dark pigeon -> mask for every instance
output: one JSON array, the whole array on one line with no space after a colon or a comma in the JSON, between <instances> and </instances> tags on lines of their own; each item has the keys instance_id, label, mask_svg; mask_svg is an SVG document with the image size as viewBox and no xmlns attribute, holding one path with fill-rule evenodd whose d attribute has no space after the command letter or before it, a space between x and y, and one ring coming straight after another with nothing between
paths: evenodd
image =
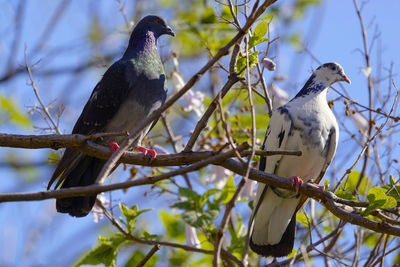
<instances>
[{"instance_id":1,"label":"dark pigeon","mask_svg":"<svg viewBox=\"0 0 400 267\"><path fill-rule=\"evenodd\" d=\"M273 111L268 127L262 150L301 150L303 155L299 157L280 155L271 156L261 158L259 169L268 173L290 178L298 190L302 182L312 181L318 183L324 175L335 154L339 135L338 125L334 115L328 106L326 98L327 90L333 83L340 81L350 82L340 65L336 63L326 63L316 69L299 93L287 104ZM291 253L294 245L296 221L296 213L303 205L306 198L300 197L299 193L273 187L259 182L253 211L250 221L250 246L253 251L264 256L282 257Z\"/></svg>"},{"instance_id":2,"label":"dark pigeon","mask_svg":"<svg viewBox=\"0 0 400 267\"><path fill-rule=\"evenodd\" d=\"M128 46L123 56L108 69L93 91L71 133L88 135L100 132L116 132L129 131L165 102L167 92L165 86L165 72L157 48L157 39L162 35L167 34L173 36L175 35L164 19L158 16L147 16L138 22L131 35ZM54 182L58 178L55 188L69 188L94 184L97 177L106 161L98 158L88 156L75 150L67 148L56 169L48 185L48 190ZM79 217L85 216L91 211L96 199L96 195L91 196L73 197L57 199L56 204L57 212L68 213L72 216ZM157 121L145 128L133 144L135 148L145 154L149 152L155 158L155 152L139 146L142 140L155 124ZM103 140L112 145L113 150L118 148L115 142L119 142L124 138L116 137Z\"/></svg>"}]
</instances>

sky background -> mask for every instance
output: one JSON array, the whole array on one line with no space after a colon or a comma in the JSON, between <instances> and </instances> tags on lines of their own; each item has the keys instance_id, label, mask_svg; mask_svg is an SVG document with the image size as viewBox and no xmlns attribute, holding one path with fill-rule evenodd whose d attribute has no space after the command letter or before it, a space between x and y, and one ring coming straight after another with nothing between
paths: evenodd
<instances>
[{"instance_id":1,"label":"sky background","mask_svg":"<svg viewBox=\"0 0 400 267\"><path fill-rule=\"evenodd\" d=\"M83 252L94 245L99 231L105 233L109 231L108 222L104 220L95 224L91 215L78 219L56 213L54 200L35 202L5 203L0 204L0 266L66 266L74 262ZM54 54L40 53L34 58L30 58L29 54L41 39L43 30L59 1L44 0L40 1L27 0L21 35L21 44L26 44L29 60L31 64L39 60L38 69L44 72L65 66L77 65L93 55L88 54L90 44L84 41L93 22L90 14L99 14L99 22L105 31L105 40L98 47L96 54L105 55L112 52L119 56L126 47L128 35L124 30L125 23L119 11L116 1L72 1L53 33L46 43L46 51L62 47L74 47L66 53L57 49ZM368 104L367 79L360 69L366 65L360 50L363 49L359 22L352 1L346 0L326 0L319 6L309 11L303 19L288 29L281 27L272 28L271 36L280 36L280 30L287 30L302 33L309 51L322 63L334 61L339 62L353 83L344 87L351 98L366 105ZM379 35L379 40L373 42L371 58L375 66L378 61L383 67L382 77L386 77L388 68L393 64L395 82L399 83L398 75L400 59L399 45L400 39L398 28L400 24L400 1L393 0L359 2L368 32L368 40L370 45L374 35ZM59 128L65 133L69 133L89 95L105 69L92 68L75 76L67 75L59 75L49 79L44 75L36 76L42 98L47 104L54 99L59 104L64 98L69 100ZM283 44L272 52L277 64L276 73L287 76L288 81L277 83L292 96L299 90L311 73L319 64L312 59L308 53L297 53L291 45ZM21 192L45 190L48 181L54 168L48 165L41 166L29 175L9 169L2 164L0 168L0 192ZM4 62L8 59L15 25L13 20L16 10L18 1L0 0L0 77L4 70ZM11 80L0 84L0 94L11 97L27 112L29 106L37 102L30 86L27 82L28 77L25 72ZM141 209L158 205L161 198L151 193L144 197L144 188L149 191L147 186L139 189L130 189L127 194L116 192L112 195L114 204L121 200L132 205L136 202ZM33 151L1 148L0 159L13 155L21 159L43 159L50 150ZM200 57L195 60L181 60L181 70L186 80L208 59ZM150 212L142 216L139 224L147 225L152 234L160 231L157 221L157 214ZM0 132L29 134L40 133L32 128L26 129L3 123L0 127ZM167 18L178 36L179 28L174 25L173 13L165 9L161 14ZM161 37L160 44L166 51L171 48L169 37ZM23 45L19 45L16 64L23 64ZM345 141L341 139L337 151L345 151L350 149ZM190 126L179 128L185 121L175 123L177 134L187 130ZM128 17L134 8L133 2L125 1ZM194 87L199 90L208 83L208 76ZM150 4L146 8L145 14L160 13L158 9L152 9ZM379 85L387 89L389 81L385 79ZM123 181L115 173L113 182ZM328 98L336 98L337 94L331 91ZM35 122L42 124L36 115ZM161 204L168 208L168 201ZM372 69L373 75L377 75L376 70ZM350 157L344 162L352 162ZM394 150L398 150L398 142ZM340 90L340 86L334 86Z\"/></svg>"}]
</instances>

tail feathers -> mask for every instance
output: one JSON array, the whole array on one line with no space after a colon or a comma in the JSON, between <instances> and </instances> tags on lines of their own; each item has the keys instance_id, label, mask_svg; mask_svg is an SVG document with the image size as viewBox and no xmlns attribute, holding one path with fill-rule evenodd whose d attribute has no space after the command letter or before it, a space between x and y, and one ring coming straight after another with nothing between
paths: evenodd
<instances>
[{"instance_id":1,"label":"tail feathers","mask_svg":"<svg viewBox=\"0 0 400 267\"><path fill-rule=\"evenodd\" d=\"M294 245L295 232L296 228L296 212L292 218L283 235L279 243L272 245L258 245L252 242L254 241L250 237L250 248L255 252L266 257L270 256L277 257L282 257L286 256L291 253Z\"/></svg>"},{"instance_id":2,"label":"tail feathers","mask_svg":"<svg viewBox=\"0 0 400 267\"><path fill-rule=\"evenodd\" d=\"M96 179L106 161L88 156L84 156L77 164L72 171L68 172L67 177L63 178L64 181L61 188L68 188L80 186L86 186L94 184ZM57 211L63 213L67 213L75 217L84 217L90 212L94 205L97 195L93 195L91 196L85 196L62 198L56 200L56 207Z\"/></svg>"},{"instance_id":3,"label":"tail feathers","mask_svg":"<svg viewBox=\"0 0 400 267\"><path fill-rule=\"evenodd\" d=\"M280 257L288 255L292 250L294 242L296 221L296 210L299 200L297 197L293 197L285 198L278 190L279 196L272 187L260 184L257 193L256 202L251 219L251 223L249 228L250 236L250 247L257 253L267 257L268 256Z\"/></svg>"}]
</instances>

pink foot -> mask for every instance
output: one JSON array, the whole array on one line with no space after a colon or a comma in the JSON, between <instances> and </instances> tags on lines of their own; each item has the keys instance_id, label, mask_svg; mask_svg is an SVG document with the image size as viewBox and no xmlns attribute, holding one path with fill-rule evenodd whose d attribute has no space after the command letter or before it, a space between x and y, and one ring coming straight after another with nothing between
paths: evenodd
<instances>
[{"instance_id":1,"label":"pink foot","mask_svg":"<svg viewBox=\"0 0 400 267\"><path fill-rule=\"evenodd\" d=\"M117 143L110 140L108 140L107 143L111 148L112 149L112 153L113 153L120 148L118 144Z\"/></svg>"},{"instance_id":2,"label":"pink foot","mask_svg":"<svg viewBox=\"0 0 400 267\"><path fill-rule=\"evenodd\" d=\"M157 154L156 155L156 151L152 149L148 149L144 147L138 146L134 148L136 149L134 150L136 150L143 153L143 156L145 156L149 154L151 155L152 159L155 159Z\"/></svg>"},{"instance_id":3,"label":"pink foot","mask_svg":"<svg viewBox=\"0 0 400 267\"><path fill-rule=\"evenodd\" d=\"M296 189L296 192L298 192L303 182L300 178L296 176L291 176L293 177L288 178L292 180L292 182Z\"/></svg>"},{"instance_id":4,"label":"pink foot","mask_svg":"<svg viewBox=\"0 0 400 267\"><path fill-rule=\"evenodd\" d=\"M321 189L324 189L324 186L318 184L312 181L309 181L310 184L312 184L317 187Z\"/></svg>"}]
</instances>

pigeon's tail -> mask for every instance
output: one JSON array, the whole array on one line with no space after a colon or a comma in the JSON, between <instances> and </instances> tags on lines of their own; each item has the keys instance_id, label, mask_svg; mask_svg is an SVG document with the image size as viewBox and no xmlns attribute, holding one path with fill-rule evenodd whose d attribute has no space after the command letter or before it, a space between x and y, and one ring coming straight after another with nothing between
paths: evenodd
<instances>
[{"instance_id":1,"label":"pigeon's tail","mask_svg":"<svg viewBox=\"0 0 400 267\"><path fill-rule=\"evenodd\" d=\"M69 172L62 183L61 188L68 188L80 186L86 186L94 184L97 177L105 163L105 161L100 159L88 156L83 156L76 165L73 170ZM71 214L71 216L80 217L84 217L90 212L94 205L97 195L92 195L90 196L85 196L62 198L56 200L56 208L58 212Z\"/></svg>"},{"instance_id":2,"label":"pigeon's tail","mask_svg":"<svg viewBox=\"0 0 400 267\"><path fill-rule=\"evenodd\" d=\"M260 183L258 190L250 225L250 246L253 251L264 256L282 257L291 253L294 245L295 231L296 227L296 209L300 199L296 197L291 197L285 198L277 195L277 193L269 187Z\"/></svg>"}]
</instances>

